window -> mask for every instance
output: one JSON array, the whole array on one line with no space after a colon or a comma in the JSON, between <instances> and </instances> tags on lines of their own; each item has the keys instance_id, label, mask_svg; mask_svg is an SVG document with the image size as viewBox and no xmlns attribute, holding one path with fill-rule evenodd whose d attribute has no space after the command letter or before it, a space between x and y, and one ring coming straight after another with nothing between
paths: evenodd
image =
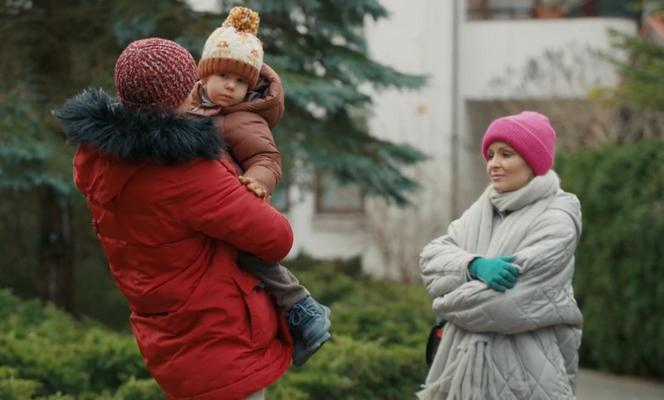
<instances>
[{"instance_id":1,"label":"window","mask_svg":"<svg viewBox=\"0 0 664 400\"><path fill-rule=\"evenodd\" d=\"M316 213L362 213L364 210L364 196L359 186L355 184L342 184L332 173L320 172L316 174Z\"/></svg>"},{"instance_id":2,"label":"window","mask_svg":"<svg viewBox=\"0 0 664 400\"><path fill-rule=\"evenodd\" d=\"M470 20L496 20L515 19L532 18L533 0L467 0L467 18Z\"/></svg>"},{"instance_id":3,"label":"window","mask_svg":"<svg viewBox=\"0 0 664 400\"><path fill-rule=\"evenodd\" d=\"M533 18L538 19L581 17L614 17L635 18L635 12L627 7L629 2L622 0L467 0L467 20L496 20Z\"/></svg>"}]
</instances>

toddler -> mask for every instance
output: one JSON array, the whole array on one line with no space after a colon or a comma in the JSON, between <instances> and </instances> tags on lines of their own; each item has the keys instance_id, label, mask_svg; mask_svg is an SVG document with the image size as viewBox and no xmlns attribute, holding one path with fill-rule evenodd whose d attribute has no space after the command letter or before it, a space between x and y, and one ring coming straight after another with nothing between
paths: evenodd
<instances>
[{"instance_id":1,"label":"toddler","mask_svg":"<svg viewBox=\"0 0 664 400\"><path fill-rule=\"evenodd\" d=\"M281 175L280 154L277 148L271 131L281 118L284 111L284 95L280 78L273 69L263 63L263 45L256 36L259 20L258 13L243 7L234 7L221 27L216 29L207 39L198 65L199 81L192 92L193 114L213 117L217 122L219 133L225 141L229 155L238 167L241 182L256 195L262 198L269 198ZM294 340L293 364L299 367L330 338L330 309L316 301L289 270L282 266L265 262L249 254L240 253L238 260L239 266L261 279L266 290L274 296L277 303L284 311Z\"/></svg>"}]
</instances>

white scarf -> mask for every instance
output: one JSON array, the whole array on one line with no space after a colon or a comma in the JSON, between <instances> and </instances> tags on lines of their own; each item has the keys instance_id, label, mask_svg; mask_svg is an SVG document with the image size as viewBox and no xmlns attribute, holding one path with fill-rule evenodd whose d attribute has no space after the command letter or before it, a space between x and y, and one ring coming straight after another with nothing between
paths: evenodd
<instances>
[{"instance_id":1,"label":"white scarf","mask_svg":"<svg viewBox=\"0 0 664 400\"><path fill-rule=\"evenodd\" d=\"M482 254L488 257L507 256L514 252L529 229L529 223L513 224L502 224L497 232L493 232L493 225L495 209L503 213L507 212L522 211L518 216L519 220L526 221L532 221L546 209L560 189L560 180L554 171L550 170L547 174L533 178L527 185L515 191L499 193L490 185L480 197L462 217L461 225L463 228L458 246L471 253ZM509 214L507 218L518 218ZM550 201L539 201L546 199Z\"/></svg>"}]
</instances>

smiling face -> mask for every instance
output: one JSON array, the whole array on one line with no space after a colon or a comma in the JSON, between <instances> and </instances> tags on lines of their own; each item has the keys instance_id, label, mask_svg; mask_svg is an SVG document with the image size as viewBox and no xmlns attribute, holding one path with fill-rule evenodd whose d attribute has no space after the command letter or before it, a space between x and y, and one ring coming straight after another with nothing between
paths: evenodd
<instances>
[{"instance_id":1,"label":"smiling face","mask_svg":"<svg viewBox=\"0 0 664 400\"><path fill-rule=\"evenodd\" d=\"M503 142L493 142L487 150L487 159L486 169L494 189L498 192L508 192L517 190L525 186L534 176L533 170L523 158L510 146Z\"/></svg>"},{"instance_id":2,"label":"smiling face","mask_svg":"<svg viewBox=\"0 0 664 400\"><path fill-rule=\"evenodd\" d=\"M207 94L211 101L220 106L225 107L231 106L242 102L248 91L248 82L243 78L234 74L227 73L225 74L211 75L204 79L204 83L207 91Z\"/></svg>"}]
</instances>

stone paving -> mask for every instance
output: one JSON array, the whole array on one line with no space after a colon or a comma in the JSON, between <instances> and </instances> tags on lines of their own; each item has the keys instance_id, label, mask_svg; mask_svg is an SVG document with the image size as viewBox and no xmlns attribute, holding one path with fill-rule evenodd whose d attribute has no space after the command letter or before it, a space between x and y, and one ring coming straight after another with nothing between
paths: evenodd
<instances>
[{"instance_id":1,"label":"stone paving","mask_svg":"<svg viewBox=\"0 0 664 400\"><path fill-rule=\"evenodd\" d=\"M604 373L587 370L581 370L579 374L577 386L577 400L664 400L664 382L659 382L652 380L646 380L628 377L616 376Z\"/></svg>"}]
</instances>

